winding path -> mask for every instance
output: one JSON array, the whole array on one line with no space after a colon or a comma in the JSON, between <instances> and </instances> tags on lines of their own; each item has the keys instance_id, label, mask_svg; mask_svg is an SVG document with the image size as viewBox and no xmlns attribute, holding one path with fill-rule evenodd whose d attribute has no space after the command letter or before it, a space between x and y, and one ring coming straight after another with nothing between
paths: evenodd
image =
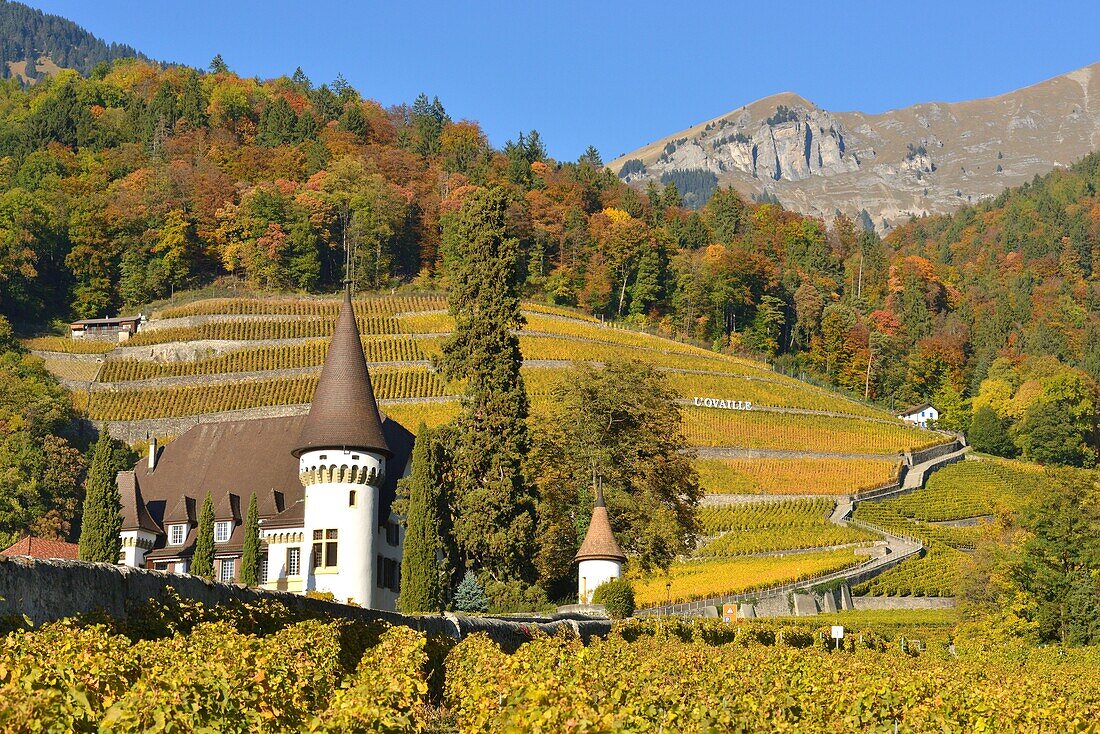
<instances>
[{"instance_id":1,"label":"winding path","mask_svg":"<svg viewBox=\"0 0 1100 734\"><path fill-rule=\"evenodd\" d=\"M860 501L876 501L909 493L923 487L928 475L940 468L964 459L969 447L963 446L956 450L926 460L910 467L902 483L886 492L875 492L873 498L839 497L829 521L841 526L853 525L880 534L885 541L884 552L860 564L836 572L778 586L681 603L654 607L638 611L644 615L665 615L698 616L707 608L773 597L831 582L843 582L850 585L870 579L910 558L917 557L924 552L924 544L918 539L895 535L881 528L851 519L852 513Z\"/></svg>"}]
</instances>

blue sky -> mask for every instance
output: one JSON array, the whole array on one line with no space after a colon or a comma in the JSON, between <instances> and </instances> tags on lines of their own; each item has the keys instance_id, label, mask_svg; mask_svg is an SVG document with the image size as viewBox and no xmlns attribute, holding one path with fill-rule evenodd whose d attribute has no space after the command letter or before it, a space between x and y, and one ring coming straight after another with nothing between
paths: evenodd
<instances>
[{"instance_id":1,"label":"blue sky","mask_svg":"<svg viewBox=\"0 0 1100 734\"><path fill-rule=\"evenodd\" d=\"M264 78L290 73L299 65L316 84L343 74L361 93L386 105L413 100L420 91L438 95L453 118L477 119L497 147L522 130L538 129L554 157L573 160L591 143L607 160L660 137L779 91L795 91L826 109L876 112L924 101L953 101L1002 93L1100 60L1100 2L843 2L574 2L335 2L331 0L220 2L205 0L29 0L31 5L72 19L105 40L128 43L152 57L205 67L217 52L239 74Z\"/></svg>"}]
</instances>

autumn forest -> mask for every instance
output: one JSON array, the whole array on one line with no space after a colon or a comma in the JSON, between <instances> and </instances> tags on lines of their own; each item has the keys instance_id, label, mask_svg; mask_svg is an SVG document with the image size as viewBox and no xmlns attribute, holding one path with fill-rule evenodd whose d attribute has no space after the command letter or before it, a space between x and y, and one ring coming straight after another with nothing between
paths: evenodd
<instances>
[{"instance_id":1,"label":"autumn forest","mask_svg":"<svg viewBox=\"0 0 1100 734\"><path fill-rule=\"evenodd\" d=\"M626 186L591 147L575 162L552 161L534 129L494 149L476 122L451 119L440 101L423 94L411 104L384 108L341 80L317 85L300 72L266 81L238 77L217 57L206 71L127 60L101 63L85 78L70 70L25 88L14 78L0 84L0 312L20 333L41 333L70 319L136 311L151 301L215 283L263 291L331 292L339 288L348 251L357 289L445 289L449 244L443 224L479 188L502 187L508 192L508 230L520 243L525 295L727 351L764 357L781 371L831 384L855 396L896 407L930 400L942 409L944 427L971 432L976 447L1051 463L1095 464L1097 381L1100 377L1100 196L1100 155L952 215L915 219L884 236L863 228L857 212L838 213L829 224L720 189L700 209L689 208L674 184L640 190Z\"/></svg>"}]
</instances>

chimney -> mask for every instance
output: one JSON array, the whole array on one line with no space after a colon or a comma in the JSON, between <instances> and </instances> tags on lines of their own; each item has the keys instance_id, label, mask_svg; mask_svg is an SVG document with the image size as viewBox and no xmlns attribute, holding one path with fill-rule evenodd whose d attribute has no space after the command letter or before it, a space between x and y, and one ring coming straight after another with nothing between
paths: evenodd
<instances>
[{"instance_id":1,"label":"chimney","mask_svg":"<svg viewBox=\"0 0 1100 734\"><path fill-rule=\"evenodd\" d=\"M157 461L157 441L155 437L151 437L149 441L148 469L151 474L155 469Z\"/></svg>"}]
</instances>

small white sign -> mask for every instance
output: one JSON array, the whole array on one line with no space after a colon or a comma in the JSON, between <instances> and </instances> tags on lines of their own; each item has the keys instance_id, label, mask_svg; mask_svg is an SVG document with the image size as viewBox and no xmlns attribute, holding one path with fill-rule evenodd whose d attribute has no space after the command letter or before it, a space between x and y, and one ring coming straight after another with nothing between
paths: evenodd
<instances>
[{"instance_id":1,"label":"small white sign","mask_svg":"<svg viewBox=\"0 0 1100 734\"><path fill-rule=\"evenodd\" d=\"M732 410L753 410L753 405L751 401L742 401L713 398L693 397L693 404L697 407L701 407L718 408Z\"/></svg>"},{"instance_id":2,"label":"small white sign","mask_svg":"<svg viewBox=\"0 0 1100 734\"><path fill-rule=\"evenodd\" d=\"M836 640L840 640L844 638L845 632L845 628L840 625L835 625L831 627L831 638Z\"/></svg>"}]
</instances>

